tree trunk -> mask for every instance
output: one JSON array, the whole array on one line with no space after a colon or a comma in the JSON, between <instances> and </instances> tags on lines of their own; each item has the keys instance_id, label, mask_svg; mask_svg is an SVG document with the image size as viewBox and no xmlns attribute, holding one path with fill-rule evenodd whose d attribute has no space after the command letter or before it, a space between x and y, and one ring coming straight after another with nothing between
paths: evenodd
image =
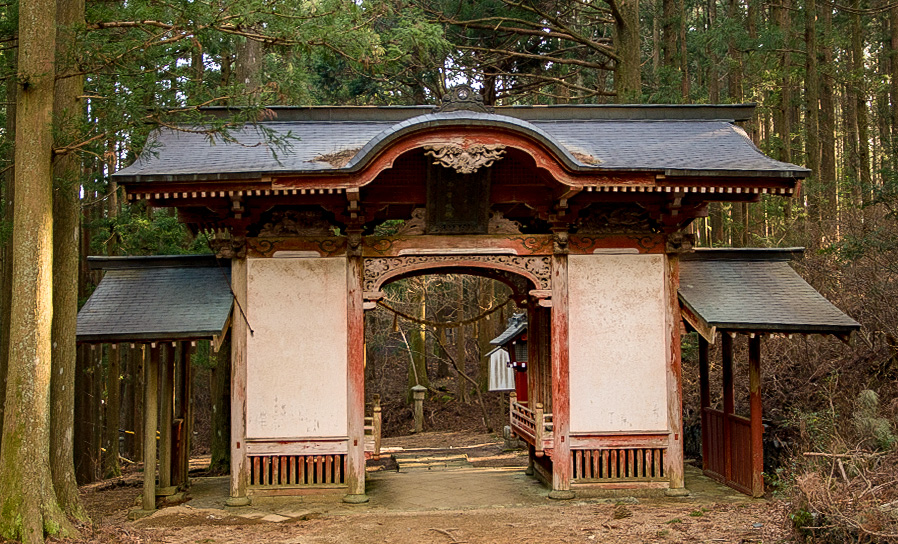
<instances>
[{"instance_id":1,"label":"tree trunk","mask_svg":"<svg viewBox=\"0 0 898 544\"><path fill-rule=\"evenodd\" d=\"M718 69L719 59L713 43L709 41L706 47L706 53L709 59L708 78L708 85L709 100L711 104L716 104L720 102L720 90L719 73ZM717 19L717 0L707 0L707 32L713 32L716 27Z\"/></svg>"},{"instance_id":2,"label":"tree trunk","mask_svg":"<svg viewBox=\"0 0 898 544\"><path fill-rule=\"evenodd\" d=\"M120 452L119 445L120 411L121 407L120 397L121 385L121 347L111 343L109 351L106 385L106 393L105 414L103 431L104 439L103 472L104 478L111 478L121 476L121 471L119 459Z\"/></svg>"},{"instance_id":3,"label":"tree trunk","mask_svg":"<svg viewBox=\"0 0 898 544\"><path fill-rule=\"evenodd\" d=\"M9 316L11 308L12 260L12 249L11 240L7 240L2 245L2 259L0 259L0 316ZM2 447L2 428L4 417L5 396L6 392L10 341L8 319L0 324L0 447ZM14 167L7 170L3 177L3 207L2 211L5 222L13 223L14 175ZM7 114L5 130L7 134L15 134L16 126L15 107L6 107ZM16 98L17 85L7 84L6 96L8 104L15 104ZM16 63L16 48L10 51L10 68L14 70ZM8 159L10 164L14 165L14 147L9 149Z\"/></svg>"},{"instance_id":4,"label":"tree trunk","mask_svg":"<svg viewBox=\"0 0 898 544\"><path fill-rule=\"evenodd\" d=\"M261 73L263 50L262 43L254 40L246 39L237 44L235 75L238 84L244 86L247 93L251 95L257 91L261 83Z\"/></svg>"},{"instance_id":5,"label":"tree trunk","mask_svg":"<svg viewBox=\"0 0 898 544\"><path fill-rule=\"evenodd\" d=\"M838 208L836 174L836 141L835 136L836 128L835 95L832 71L834 64L834 56L831 43L832 29L832 7L827 3L823 3L820 8L823 21L823 29L824 38L821 49L821 54L825 70L820 81L820 113L819 126L821 137L821 154L820 171L818 177L818 184L821 188L820 206L821 210L821 236L831 241L837 230L838 220Z\"/></svg>"},{"instance_id":6,"label":"tree trunk","mask_svg":"<svg viewBox=\"0 0 898 544\"><path fill-rule=\"evenodd\" d=\"M416 385L429 386L426 364L426 330L423 324L413 323L408 341L408 346L410 353L410 365L408 373L408 388L407 397L408 401L412 402L412 393L411 388ZM415 278L410 279L408 284L414 291L415 316L419 319L426 319L426 285L423 275Z\"/></svg>"},{"instance_id":7,"label":"tree trunk","mask_svg":"<svg viewBox=\"0 0 898 544\"><path fill-rule=\"evenodd\" d=\"M728 78L728 86L729 98L731 103L740 103L743 101L742 80L742 54L736 45L735 36L731 36L728 41L728 56L730 64ZM727 17L732 21L743 21L742 12L738 0L729 0L727 13Z\"/></svg>"},{"instance_id":8,"label":"tree trunk","mask_svg":"<svg viewBox=\"0 0 898 544\"><path fill-rule=\"evenodd\" d=\"M617 103L636 103L641 102L641 76L639 18L639 0L614 0L617 7L615 14L615 25L616 51L620 59L615 65L614 85Z\"/></svg>"},{"instance_id":9,"label":"tree trunk","mask_svg":"<svg viewBox=\"0 0 898 544\"><path fill-rule=\"evenodd\" d=\"M211 458L209 470L210 474L227 474L230 470L230 385L231 363L230 332L226 338L217 354L213 354L214 364L210 375L212 408L211 423Z\"/></svg>"},{"instance_id":10,"label":"tree trunk","mask_svg":"<svg viewBox=\"0 0 898 544\"><path fill-rule=\"evenodd\" d=\"M872 186L872 180L870 162L869 120L867 101L865 57L865 41L859 12L855 11L851 13L852 85L856 126L857 146L857 157L856 161L858 178L859 183L856 194L856 204L862 207L869 203ZM852 5L857 11L863 7L859 0L855 0ZM863 226L865 231L870 227L866 221ZM864 213L862 217L868 215Z\"/></svg>"},{"instance_id":11,"label":"tree trunk","mask_svg":"<svg viewBox=\"0 0 898 544\"><path fill-rule=\"evenodd\" d=\"M806 166L812 170L811 177L804 181L808 197L810 222L819 223L820 217L820 189L818 181L820 176L821 160L819 138L819 123L820 101L819 97L820 81L818 70L817 32L816 21L817 15L816 0L805 0L805 34L806 56L805 62L806 74L805 78L806 100ZM817 246L820 240L816 238L808 241Z\"/></svg>"},{"instance_id":12,"label":"tree trunk","mask_svg":"<svg viewBox=\"0 0 898 544\"><path fill-rule=\"evenodd\" d=\"M53 164L53 175L56 183L53 199L53 256L52 279L53 312L52 321L52 356L51 401L52 409L50 434L51 466L54 488L60 505L68 515L80 520L88 520L80 500L74 468L74 418L76 362L77 358L76 335L78 300L78 276L80 241L80 184L81 162L77 155L71 153L57 157ZM75 31L84 21L84 0L59 0L57 4L57 59L70 58L75 46ZM54 114L57 120L71 120L69 124L77 126L84 116L82 107L83 77L67 77L57 81L55 85ZM67 125L58 129L65 144L79 139L80 135L71 131ZM57 66L57 72L63 72L71 67Z\"/></svg>"},{"instance_id":13,"label":"tree trunk","mask_svg":"<svg viewBox=\"0 0 898 544\"><path fill-rule=\"evenodd\" d=\"M469 401L467 393L469 387L464 378L461 374L466 375L466 345L465 326L460 324L457 328L456 341L456 354L455 358L457 369L456 369L459 374L457 381L457 392L458 398L466 405ZM458 304L457 321L462 321L464 318L464 278L458 275Z\"/></svg>"},{"instance_id":14,"label":"tree trunk","mask_svg":"<svg viewBox=\"0 0 898 544\"><path fill-rule=\"evenodd\" d=\"M890 73L891 137L891 145L889 150L892 158L891 169L898 171L898 4L894 4L889 12L890 32L890 48L889 52L890 64L889 69Z\"/></svg>"},{"instance_id":15,"label":"tree trunk","mask_svg":"<svg viewBox=\"0 0 898 544\"><path fill-rule=\"evenodd\" d=\"M131 350L131 362L133 386L133 395L134 401L133 406L132 419L134 423L133 430L133 460L138 463L143 461L144 444L143 439L143 408L146 401L143 397L144 386L143 381L144 371L144 367L147 363L147 344L138 344L136 348Z\"/></svg>"},{"instance_id":16,"label":"tree trunk","mask_svg":"<svg viewBox=\"0 0 898 544\"><path fill-rule=\"evenodd\" d=\"M20 86L16 104L17 127L15 146L15 212L12 240L13 255L12 292L17 295L12 301L10 320L10 348L2 448L0 452L0 537L31 543L43 543L45 534L72 534L74 530L58 503L54 490L50 464L50 411L53 239L53 213L52 129L54 94L54 61L56 34L56 3L49 0L22 0L19 5L19 57L17 81Z\"/></svg>"},{"instance_id":17,"label":"tree trunk","mask_svg":"<svg viewBox=\"0 0 898 544\"><path fill-rule=\"evenodd\" d=\"M685 4L685 0L679 0L678 11L680 16L678 21L679 31L679 67L681 75L681 91L682 103L691 103L690 79L688 65L687 36L686 24L687 12Z\"/></svg>"}]
</instances>

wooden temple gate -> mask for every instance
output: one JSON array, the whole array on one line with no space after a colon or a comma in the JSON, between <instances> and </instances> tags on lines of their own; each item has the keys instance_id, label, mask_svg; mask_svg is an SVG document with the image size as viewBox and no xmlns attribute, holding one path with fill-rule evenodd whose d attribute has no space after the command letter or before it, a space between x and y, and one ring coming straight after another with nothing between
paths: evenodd
<instances>
[{"instance_id":1,"label":"wooden temple gate","mask_svg":"<svg viewBox=\"0 0 898 544\"><path fill-rule=\"evenodd\" d=\"M551 498L572 498L574 489L664 488L674 495L684 493L679 279L694 238L685 231L694 219L706 215L709 201L756 201L764 194L793 195L808 170L772 160L758 153L735 123L750 118L752 106L488 108L469 87L451 91L440 108L271 108L274 119L234 131L234 141L211 146L203 133L165 129L154 132L152 149L131 166L114 174L132 203L178 207L180 220L209 237L219 257L231 261L232 437L230 506L248 505L251 496L331 491L344 493L346 502L365 502L365 461L375 447L369 437L377 420L366 421L364 381L364 310L374 308L387 282L421 273L470 272L506 282L531 322L527 401L511 403L511 427L530 444L533 471L551 486ZM275 160L266 145L271 134L302 136ZM399 227L393 236L377 235L387 221ZM227 109L212 109L209 116L228 116Z\"/></svg>"}]
</instances>

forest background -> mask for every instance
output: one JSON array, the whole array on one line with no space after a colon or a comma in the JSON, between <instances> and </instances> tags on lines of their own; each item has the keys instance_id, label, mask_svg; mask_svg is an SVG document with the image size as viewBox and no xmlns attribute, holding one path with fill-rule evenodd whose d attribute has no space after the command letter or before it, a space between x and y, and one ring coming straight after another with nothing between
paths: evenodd
<instances>
[{"instance_id":1,"label":"forest background","mask_svg":"<svg viewBox=\"0 0 898 544\"><path fill-rule=\"evenodd\" d=\"M0 420L0 536L36 543L47 534L75 532L68 518L84 519L75 485L119 472L119 429L134 430L140 420L139 349L75 348L75 312L100 279L86 264L87 255L140 255L209 252L205 236L183 228L173 211L128 203L108 175L135 160L152 128L205 121L202 106L246 105L237 119L208 124L209 139L226 139L231 127L266 115L263 105L355 105L434 104L457 83L474 84L487 104L700 103L758 103L755 116L744 128L759 148L775 158L812 168L798 199L763 198L757 204L712 204L709 216L692 226L700 246L807 247L806 258L795 265L807 280L864 326L849 346L830 338L769 338L765 343L765 415L769 487L792 500L791 515L800 538L863 538L895 533L898 492L895 431L898 409L898 119L898 4L880 0L701 0L483 0L327 0L299 2L264 0L22 0L0 4L0 169ZM383 313L368 319L369 359L374 370L392 362L399 373L434 372L436 381L456 375L454 387L432 386L431 400L464 411L484 382L482 359L487 340L503 328L504 315L441 335ZM479 278L444 277L412 280L392 293L392 304L409 315L445 322L479 316L503 297ZM226 412L228 360L200 345L193 357L210 399L213 467L227 467ZM694 338L684 340L687 430L696 426L697 386ZM138 461L139 436L124 434L122 455ZM399 400L389 413L405 413Z\"/></svg>"}]
</instances>

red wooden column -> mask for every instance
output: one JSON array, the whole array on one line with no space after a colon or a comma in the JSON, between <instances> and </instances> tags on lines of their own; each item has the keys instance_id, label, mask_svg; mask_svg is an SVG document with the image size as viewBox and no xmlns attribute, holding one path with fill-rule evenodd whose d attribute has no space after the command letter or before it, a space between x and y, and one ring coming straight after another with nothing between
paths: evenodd
<instances>
[{"instance_id":1,"label":"red wooden column","mask_svg":"<svg viewBox=\"0 0 898 544\"><path fill-rule=\"evenodd\" d=\"M749 338L749 369L750 391L750 417L752 478L751 489L753 497L760 497L764 495L763 468L763 440L762 407L760 365L761 355L761 335L756 335Z\"/></svg>"},{"instance_id":2,"label":"red wooden column","mask_svg":"<svg viewBox=\"0 0 898 544\"><path fill-rule=\"evenodd\" d=\"M669 303L667 332L669 336L668 345L669 352L667 365L667 403L669 435L667 453L665 457L665 470L669 481L668 496L686 496L689 492L685 489L682 402L681 338L681 316L678 296L679 278L679 258L677 254L669 254L667 260L667 294Z\"/></svg>"},{"instance_id":3,"label":"red wooden column","mask_svg":"<svg viewBox=\"0 0 898 544\"><path fill-rule=\"evenodd\" d=\"M552 455L553 476L552 489L548 497L555 499L570 499L575 496L570 487L572 466L569 437L570 421L569 354L569 322L568 279L568 256L564 254L554 254L552 261L551 353L552 402L554 449Z\"/></svg>"},{"instance_id":4,"label":"red wooden column","mask_svg":"<svg viewBox=\"0 0 898 544\"><path fill-rule=\"evenodd\" d=\"M732 459L733 455L732 446L732 429L731 420L735 410L733 367L733 337L728 333L723 333L721 346L722 354L723 407L724 427L723 431L724 467L724 478L728 481L732 481L733 475Z\"/></svg>"},{"instance_id":5,"label":"red wooden column","mask_svg":"<svg viewBox=\"0 0 898 544\"><path fill-rule=\"evenodd\" d=\"M247 493L248 468L245 444L246 422L247 358L247 342L248 328L243 312L248 312L247 303L247 258L233 258L232 263L232 289L236 298L231 321L232 327L231 408L231 473L229 497L226 501L227 506L245 506L250 503Z\"/></svg>"},{"instance_id":6,"label":"red wooden column","mask_svg":"<svg viewBox=\"0 0 898 544\"><path fill-rule=\"evenodd\" d=\"M700 384L700 409L702 441L702 450L703 470L709 469L710 441L710 431L708 423L706 409L710 407L709 357L709 342L699 334L699 362Z\"/></svg>"},{"instance_id":7,"label":"red wooden column","mask_svg":"<svg viewBox=\"0 0 898 544\"><path fill-rule=\"evenodd\" d=\"M364 320L362 278L362 260L360 255L349 255L347 259L347 316L348 320L347 337L347 412L348 446L346 462L346 482L348 486L348 493L343 498L344 502L352 504L366 503L369 499L365 493L364 409Z\"/></svg>"}]
</instances>

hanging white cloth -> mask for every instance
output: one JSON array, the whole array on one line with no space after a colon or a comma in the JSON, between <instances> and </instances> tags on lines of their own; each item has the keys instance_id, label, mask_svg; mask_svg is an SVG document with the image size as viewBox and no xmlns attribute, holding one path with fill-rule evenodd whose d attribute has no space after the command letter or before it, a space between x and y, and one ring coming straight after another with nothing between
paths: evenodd
<instances>
[{"instance_id":1,"label":"hanging white cloth","mask_svg":"<svg viewBox=\"0 0 898 544\"><path fill-rule=\"evenodd\" d=\"M508 353L504 347L495 348L489 355L490 359L489 391L510 391L515 389L514 370L508 364L510 359Z\"/></svg>"}]
</instances>

